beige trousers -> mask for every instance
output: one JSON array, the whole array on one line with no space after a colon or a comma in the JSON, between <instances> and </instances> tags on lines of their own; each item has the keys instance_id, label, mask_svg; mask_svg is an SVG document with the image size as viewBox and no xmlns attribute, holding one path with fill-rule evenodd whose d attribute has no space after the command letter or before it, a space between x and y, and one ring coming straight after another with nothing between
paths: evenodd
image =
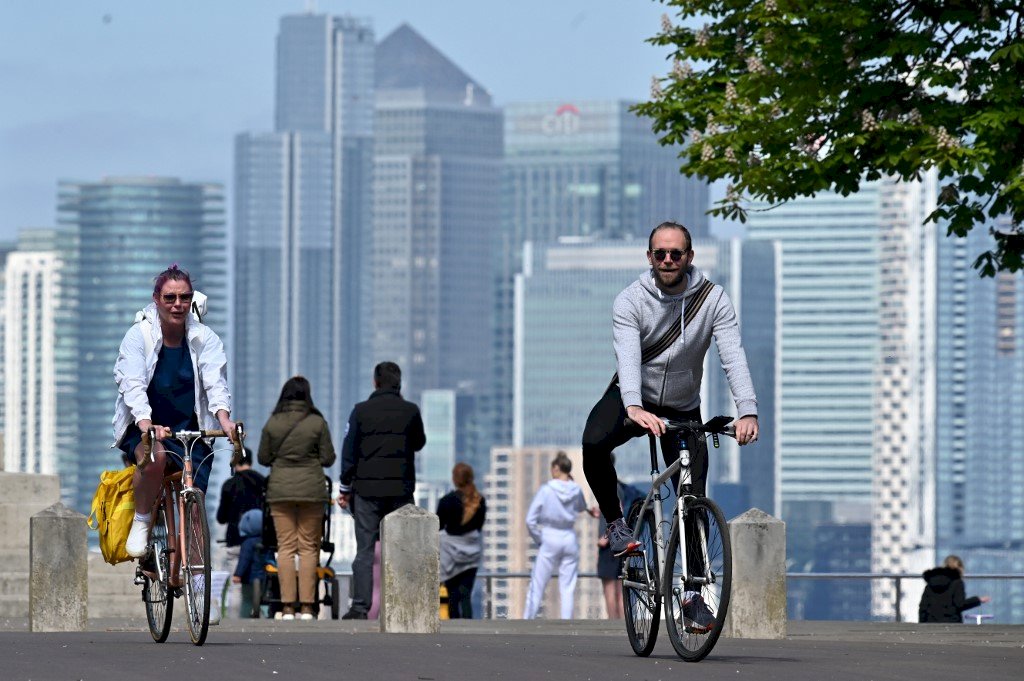
<instances>
[{"instance_id":1,"label":"beige trousers","mask_svg":"<svg viewBox=\"0 0 1024 681\"><path fill-rule=\"evenodd\" d=\"M312 605L316 599L316 569L318 565L324 514L324 504L320 502L280 502L271 504L271 512L275 525L278 544L277 564L282 604L289 609L298 601L303 605ZM296 576L295 555L299 557L299 568ZM298 595L295 587L298 581Z\"/></svg>"}]
</instances>

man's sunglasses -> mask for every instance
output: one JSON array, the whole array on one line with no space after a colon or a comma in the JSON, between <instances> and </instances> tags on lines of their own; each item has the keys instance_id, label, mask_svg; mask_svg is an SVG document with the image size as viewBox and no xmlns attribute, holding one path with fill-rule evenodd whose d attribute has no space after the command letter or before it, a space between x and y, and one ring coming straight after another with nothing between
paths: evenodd
<instances>
[{"instance_id":1,"label":"man's sunglasses","mask_svg":"<svg viewBox=\"0 0 1024 681\"><path fill-rule=\"evenodd\" d=\"M170 305L174 304L178 300L187 304L192 302L194 294L192 291L187 293L177 294L162 294L161 297L164 303Z\"/></svg>"},{"instance_id":2,"label":"man's sunglasses","mask_svg":"<svg viewBox=\"0 0 1024 681\"><path fill-rule=\"evenodd\" d=\"M665 250L667 249L657 249L651 252L656 261L660 262L664 261L667 256L671 261L680 262L686 254L686 251L675 249Z\"/></svg>"}]
</instances>

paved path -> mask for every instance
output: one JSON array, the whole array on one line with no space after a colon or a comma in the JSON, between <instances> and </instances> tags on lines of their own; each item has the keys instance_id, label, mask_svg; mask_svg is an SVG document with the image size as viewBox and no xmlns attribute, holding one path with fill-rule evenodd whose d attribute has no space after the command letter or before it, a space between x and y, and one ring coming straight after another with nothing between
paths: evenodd
<instances>
[{"instance_id":1,"label":"paved path","mask_svg":"<svg viewBox=\"0 0 1024 681\"><path fill-rule=\"evenodd\" d=\"M445 622L440 636L378 634L375 622L318 622L228 621L212 630L205 647L190 646L186 632L175 630L166 644L156 645L135 621L91 620L89 632L69 634L29 634L24 620L0 621L0 679L14 681L59 679L109 681L147 679L288 679L292 678L433 681L478 681L483 679L595 681L605 679L632 681L691 678L698 672L701 680L744 679L791 681L832 679L858 681L891 679L948 681L1024 679L1024 626L963 626L816 622L791 622L788 639L780 641L722 639L709 658L695 666L679 660L663 636L650 659L634 657L618 622Z\"/></svg>"}]
</instances>

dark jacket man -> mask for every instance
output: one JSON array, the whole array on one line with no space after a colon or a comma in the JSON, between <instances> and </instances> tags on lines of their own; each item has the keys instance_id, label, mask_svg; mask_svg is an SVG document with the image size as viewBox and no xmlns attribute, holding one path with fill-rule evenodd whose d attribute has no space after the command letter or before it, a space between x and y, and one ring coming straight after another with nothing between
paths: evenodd
<instances>
[{"instance_id":1,"label":"dark jacket man","mask_svg":"<svg viewBox=\"0 0 1024 681\"><path fill-rule=\"evenodd\" d=\"M252 509L262 508L266 481L263 475L251 469L252 453L246 449L238 466L231 477L223 483L216 519L219 524L226 524L225 542L228 547L239 546L242 542L238 525L243 514Z\"/></svg>"},{"instance_id":2,"label":"dark jacket man","mask_svg":"<svg viewBox=\"0 0 1024 681\"><path fill-rule=\"evenodd\" d=\"M357 550L353 565L353 595L351 608L342 619L366 619L372 599L374 547L379 538L379 526L383 517L406 504L412 503L415 486L415 454L426 442L423 424L418 407L401 396L401 371L397 364L383 361L374 368L374 390L369 399L356 405L351 414L344 439L339 504L343 508L350 508L354 518Z\"/></svg>"},{"instance_id":3,"label":"dark jacket man","mask_svg":"<svg viewBox=\"0 0 1024 681\"><path fill-rule=\"evenodd\" d=\"M360 497L412 497L415 486L415 469L414 454L425 446L424 428L418 407L413 403L403 399L398 389L393 387L381 387L374 391L369 399L356 405L351 414L343 447L341 481L341 493L353 492Z\"/></svg>"}]
</instances>

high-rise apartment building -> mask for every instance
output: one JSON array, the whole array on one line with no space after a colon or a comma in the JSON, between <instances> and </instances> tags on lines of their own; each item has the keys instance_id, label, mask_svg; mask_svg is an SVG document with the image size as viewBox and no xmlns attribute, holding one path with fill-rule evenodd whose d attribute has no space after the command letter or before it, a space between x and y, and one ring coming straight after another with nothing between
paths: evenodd
<instances>
[{"instance_id":1,"label":"high-rise apartment building","mask_svg":"<svg viewBox=\"0 0 1024 681\"><path fill-rule=\"evenodd\" d=\"M372 167L374 35L368 21L317 14L283 16L278 32L275 132L240 133L235 142L235 238L234 353L239 399L237 410L256 431L267 421L285 379L298 373L311 380L314 399L335 434L340 434L353 404L368 391L356 378L363 357L365 244L370 226L370 179Z\"/></svg>"},{"instance_id":2,"label":"high-rise apartment building","mask_svg":"<svg viewBox=\"0 0 1024 681\"><path fill-rule=\"evenodd\" d=\"M173 263L190 272L194 287L209 296L208 311L204 321L227 342L227 314L230 304L227 286L227 253L222 185L187 183L174 178L146 177L114 177L95 182L60 182L58 200L58 218L61 228L68 230L74 253L68 258L70 267L62 277L62 295L71 312L69 335L75 340L67 359L77 380L73 393L74 410L59 413L63 429L66 419L77 419L70 429L79 479L69 498L77 510L87 513L101 471L120 466L120 453L110 448L112 440L111 424L117 390L112 373L121 341L139 311L152 301L154 277ZM210 484L210 503L216 504L219 487L227 469L227 460L215 463ZM228 379L235 394L238 390L233 372Z\"/></svg>"},{"instance_id":3,"label":"high-rise apartment building","mask_svg":"<svg viewBox=\"0 0 1024 681\"><path fill-rule=\"evenodd\" d=\"M58 456L62 454L66 457L70 452L59 452L56 439L59 431L57 417L56 338L60 291L60 257L51 247L44 250L15 250L7 256L4 274L3 321L3 352L5 448L3 470L54 475L59 473Z\"/></svg>"},{"instance_id":4,"label":"high-rise apartment building","mask_svg":"<svg viewBox=\"0 0 1024 681\"><path fill-rule=\"evenodd\" d=\"M600 239L645 238L654 226L669 219L686 225L695 239L708 236L709 187L705 181L680 175L677 148L661 147L648 119L639 117L630 111L631 102L622 100L559 101L510 103L505 110L505 165L502 194L502 247L496 251L493 266L496 276L494 392L488 403L492 411L497 444L512 442L512 415L507 408L513 394L513 278L524 267L521 257L524 242L545 244L567 236L586 236Z\"/></svg>"},{"instance_id":5,"label":"high-rise apartment building","mask_svg":"<svg viewBox=\"0 0 1024 681\"><path fill-rule=\"evenodd\" d=\"M403 368L403 394L417 402L424 390L455 389L472 396L489 393L493 296L489 264L498 244L502 125L501 111L493 106L487 91L411 28L403 24L377 46L373 230L370 285L373 314L367 330L372 348L372 362L393 360Z\"/></svg>"}]
</instances>

